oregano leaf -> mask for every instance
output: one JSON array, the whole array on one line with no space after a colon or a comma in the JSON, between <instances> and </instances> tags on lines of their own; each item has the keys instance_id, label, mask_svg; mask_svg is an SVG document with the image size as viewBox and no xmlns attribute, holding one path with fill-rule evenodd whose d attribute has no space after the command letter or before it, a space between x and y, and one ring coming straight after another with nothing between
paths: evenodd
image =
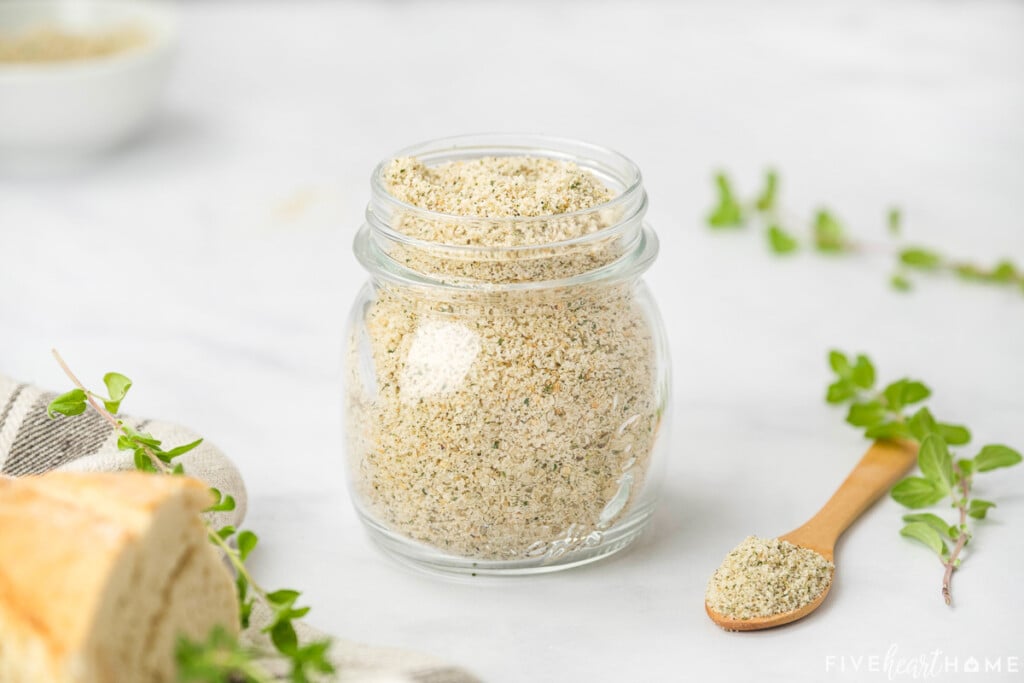
<instances>
[{"instance_id":1,"label":"oregano leaf","mask_svg":"<svg viewBox=\"0 0 1024 683\"><path fill-rule=\"evenodd\" d=\"M878 401L871 401L863 403L854 403L850 405L846 420L850 425L868 427L879 424L886 419L887 412L884 406Z\"/></svg>"},{"instance_id":2,"label":"oregano leaf","mask_svg":"<svg viewBox=\"0 0 1024 683\"><path fill-rule=\"evenodd\" d=\"M936 503L947 495L947 491L943 490L938 483L926 478L916 477L908 477L896 484L891 491L891 496L897 503L912 509L917 509L930 506Z\"/></svg>"},{"instance_id":3,"label":"oregano leaf","mask_svg":"<svg viewBox=\"0 0 1024 683\"><path fill-rule=\"evenodd\" d=\"M996 503L976 498L970 501L970 503L967 514L973 518L978 519L985 519L987 512L990 508L996 507Z\"/></svg>"},{"instance_id":4,"label":"oregano leaf","mask_svg":"<svg viewBox=\"0 0 1024 683\"><path fill-rule=\"evenodd\" d=\"M859 388L863 390L869 390L873 388L875 381L875 368L871 361L864 354L858 354L851 372L851 378L854 384Z\"/></svg>"},{"instance_id":5,"label":"oregano leaf","mask_svg":"<svg viewBox=\"0 0 1024 683\"><path fill-rule=\"evenodd\" d=\"M238 535L236 541L240 557L243 562L247 560L248 557L258 544L258 538L255 533L247 530L242 530Z\"/></svg>"},{"instance_id":6,"label":"oregano leaf","mask_svg":"<svg viewBox=\"0 0 1024 683\"><path fill-rule=\"evenodd\" d=\"M923 475L941 488L944 494L951 490L954 483L954 477L951 454L945 441L937 433L931 433L921 443L918 458L918 464Z\"/></svg>"},{"instance_id":7,"label":"oregano leaf","mask_svg":"<svg viewBox=\"0 0 1024 683\"><path fill-rule=\"evenodd\" d=\"M828 358L831 369L841 378L846 379L850 377L852 373L852 367L848 358L843 352L836 350L831 350L829 354Z\"/></svg>"},{"instance_id":8,"label":"oregano leaf","mask_svg":"<svg viewBox=\"0 0 1024 683\"><path fill-rule=\"evenodd\" d=\"M298 642L296 633L294 628L290 621L279 621L272 626L270 630L270 637L275 647L281 652L285 654L290 654L295 652Z\"/></svg>"},{"instance_id":9,"label":"oregano leaf","mask_svg":"<svg viewBox=\"0 0 1024 683\"><path fill-rule=\"evenodd\" d=\"M768 170L765 175L765 183L761 193L757 198L755 204L758 211L765 212L771 211L775 208L778 183L778 174L773 170Z\"/></svg>"},{"instance_id":10,"label":"oregano leaf","mask_svg":"<svg viewBox=\"0 0 1024 683\"><path fill-rule=\"evenodd\" d=\"M76 388L69 391L56 397L50 401L47 407L47 411L48 417L53 418L58 414L69 416L74 416L83 413L86 409L87 394L81 389Z\"/></svg>"},{"instance_id":11,"label":"oregano leaf","mask_svg":"<svg viewBox=\"0 0 1024 683\"><path fill-rule=\"evenodd\" d=\"M108 399L104 401L106 409L112 413L117 413L121 404L132 385L132 381L124 375L116 372L109 372L104 375L103 380L108 392Z\"/></svg>"},{"instance_id":12,"label":"oregano leaf","mask_svg":"<svg viewBox=\"0 0 1024 683\"><path fill-rule=\"evenodd\" d=\"M908 523L917 522L925 524L931 527L944 536L949 536L951 527L947 522L934 513L911 513L903 516L903 520Z\"/></svg>"},{"instance_id":13,"label":"oregano leaf","mask_svg":"<svg viewBox=\"0 0 1024 683\"><path fill-rule=\"evenodd\" d=\"M794 236L778 225L771 225L768 229L766 233L771 250L777 254L783 255L792 253L798 250L799 243Z\"/></svg>"},{"instance_id":14,"label":"oregano leaf","mask_svg":"<svg viewBox=\"0 0 1024 683\"><path fill-rule=\"evenodd\" d=\"M737 200L728 177L723 172L715 175L715 184L718 194L718 203L708 217L708 225L713 228L729 228L742 227L745 220L743 208Z\"/></svg>"},{"instance_id":15,"label":"oregano leaf","mask_svg":"<svg viewBox=\"0 0 1024 683\"><path fill-rule=\"evenodd\" d=\"M932 270L936 268L941 264L942 260L941 256L936 252L927 249L916 247L911 247L901 251L899 257L902 263L910 267L928 270Z\"/></svg>"},{"instance_id":16,"label":"oregano leaf","mask_svg":"<svg viewBox=\"0 0 1024 683\"><path fill-rule=\"evenodd\" d=\"M937 431L949 445L964 445L970 442L971 438L971 433L965 426L942 423L937 423Z\"/></svg>"},{"instance_id":17,"label":"oregano leaf","mask_svg":"<svg viewBox=\"0 0 1024 683\"><path fill-rule=\"evenodd\" d=\"M871 439L906 439L912 436L908 427L904 422L885 422L868 427L864 435Z\"/></svg>"},{"instance_id":18,"label":"oregano leaf","mask_svg":"<svg viewBox=\"0 0 1024 683\"><path fill-rule=\"evenodd\" d=\"M1015 450L1003 445L994 444L984 446L977 456L974 457L975 467L978 472L984 472L1003 467L1009 467L1020 463L1022 459L1021 455Z\"/></svg>"},{"instance_id":19,"label":"oregano leaf","mask_svg":"<svg viewBox=\"0 0 1024 683\"><path fill-rule=\"evenodd\" d=\"M942 535L935 529L925 523L919 522L913 522L906 525L901 529L900 534L905 537L917 540L931 549L941 557L945 555L947 551L946 543Z\"/></svg>"}]
</instances>

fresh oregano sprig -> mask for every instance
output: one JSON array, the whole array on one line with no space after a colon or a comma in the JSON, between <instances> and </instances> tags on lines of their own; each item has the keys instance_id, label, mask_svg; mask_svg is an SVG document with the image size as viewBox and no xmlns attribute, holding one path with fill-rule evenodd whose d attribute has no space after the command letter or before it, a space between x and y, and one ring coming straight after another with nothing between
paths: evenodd
<instances>
[{"instance_id":1,"label":"fresh oregano sprig","mask_svg":"<svg viewBox=\"0 0 1024 683\"><path fill-rule=\"evenodd\" d=\"M904 515L901 535L919 541L936 553L943 565L942 595L947 605L952 603L951 586L952 575L961 565L965 548L972 538L970 520L983 520L996 503L974 496L974 477L978 474L1018 464L1023 459L1016 450L1000 444L985 445L973 458L956 458L950 451L949 445L964 446L971 441L971 433L966 427L937 421L927 407L916 407L930 397L931 390L922 382L906 378L897 380L881 388L876 388L875 368L869 358L862 354L852 358L839 351L831 351L828 360L836 379L827 387L826 400L830 403L848 405L847 422L863 430L868 438L908 440L918 443L918 464L921 475L908 477L897 483L891 491L892 498L905 507L917 510L933 507L948 497L956 513L956 521L950 522L933 512L920 512Z\"/></svg>"},{"instance_id":2,"label":"fresh oregano sprig","mask_svg":"<svg viewBox=\"0 0 1024 683\"><path fill-rule=\"evenodd\" d=\"M753 199L744 200L739 197L727 175L721 171L715 174L716 202L707 216L708 226L715 230L743 228L751 224L761 225L769 248L778 255L792 254L808 243L815 251L825 254L858 254L890 252L895 259L895 268L890 280L891 287L900 291L912 289L910 273L950 274L967 281L1015 287L1024 293L1024 269L1007 260L1002 260L991 266L982 266L964 259L949 257L932 248L916 245L894 247L889 245L869 243L853 238L837 215L826 207L818 208L809 222L793 218L781 209L778 199L779 177L777 171L769 170L765 173L762 190ZM895 206L886 211L885 219L889 234L897 238L902 232L902 211ZM808 237L798 237L801 232L809 233Z\"/></svg>"},{"instance_id":3,"label":"fresh oregano sprig","mask_svg":"<svg viewBox=\"0 0 1024 683\"><path fill-rule=\"evenodd\" d=\"M223 627L218 626L213 628L205 641L194 642L186 639L180 640L175 651L178 665L178 679L180 683L208 683L224 681L231 683L275 683L276 679L270 676L257 662L258 653L240 644L236 638L226 631Z\"/></svg>"},{"instance_id":4,"label":"fresh oregano sprig","mask_svg":"<svg viewBox=\"0 0 1024 683\"><path fill-rule=\"evenodd\" d=\"M311 683L316 675L334 673L334 667L326 656L331 645L329 638L303 645L299 644L293 621L306 615L310 608L295 606L301 592L290 589L267 591L252 576L245 563L258 543L258 536L250 530L239 530L231 525L215 529L205 520L209 540L227 557L236 574L235 584L240 606L239 621L242 628L248 628L255 601L261 601L271 612L271 620L261 631L267 633L279 657L290 664L289 678L294 683ZM116 415L132 383L128 377L116 372L108 373L102 378L108 394L104 396L86 388L55 349L53 355L75 388L53 399L47 409L49 417L81 415L89 406L112 425L118 435L117 445L120 450L132 451L135 467L140 471L168 475L185 475L185 468L175 459L201 445L202 439L166 450L161 441L150 434L135 430ZM176 650L180 681L226 681L230 683L265 683L274 680L257 662L269 655L244 646L223 629L217 629L203 642L180 641ZM237 505L233 497L211 487L214 503L205 512L231 511Z\"/></svg>"}]
</instances>

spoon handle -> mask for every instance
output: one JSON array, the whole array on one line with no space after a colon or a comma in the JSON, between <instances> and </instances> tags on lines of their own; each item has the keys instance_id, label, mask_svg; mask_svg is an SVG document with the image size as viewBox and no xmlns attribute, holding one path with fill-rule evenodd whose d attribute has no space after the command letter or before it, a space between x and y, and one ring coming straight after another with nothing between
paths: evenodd
<instances>
[{"instance_id":1,"label":"spoon handle","mask_svg":"<svg viewBox=\"0 0 1024 683\"><path fill-rule=\"evenodd\" d=\"M880 497L916 463L917 445L911 442L879 441L874 443L821 510L805 524L781 538L794 544L814 550L832 560L834 546L840 535L872 504Z\"/></svg>"}]
</instances>

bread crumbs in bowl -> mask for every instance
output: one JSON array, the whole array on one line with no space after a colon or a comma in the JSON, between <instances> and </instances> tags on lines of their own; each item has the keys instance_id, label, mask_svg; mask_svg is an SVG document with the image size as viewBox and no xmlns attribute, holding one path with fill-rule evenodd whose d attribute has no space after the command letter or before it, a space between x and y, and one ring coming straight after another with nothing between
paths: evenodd
<instances>
[{"instance_id":1,"label":"bread crumbs in bowl","mask_svg":"<svg viewBox=\"0 0 1024 683\"><path fill-rule=\"evenodd\" d=\"M177 38L177 13L172 4L155 0L14 0L0 3L0 100L18 105L0 107L0 169L11 172L45 172L74 166L137 135L153 117L168 75Z\"/></svg>"}]
</instances>

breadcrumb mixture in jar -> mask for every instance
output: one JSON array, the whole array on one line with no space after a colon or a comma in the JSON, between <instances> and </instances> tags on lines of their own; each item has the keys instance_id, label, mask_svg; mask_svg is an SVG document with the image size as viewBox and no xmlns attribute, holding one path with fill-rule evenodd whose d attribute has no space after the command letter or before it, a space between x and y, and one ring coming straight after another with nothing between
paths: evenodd
<instances>
[{"instance_id":1,"label":"breadcrumb mixture in jar","mask_svg":"<svg viewBox=\"0 0 1024 683\"><path fill-rule=\"evenodd\" d=\"M662 417L668 397L667 362L656 309L638 276L655 257L657 240L641 221L646 202L635 166L614 153L571 142L541 140L535 151L523 153L499 143L431 148L383 162L374 178L374 194L355 250L373 276L354 307L348 355L347 414L351 488L359 512L385 548L409 560L447 571L513 573L578 564L614 552L636 537L650 515L656 490L651 458L666 439ZM571 158L554 143L604 154L601 159Z\"/></svg>"}]
</instances>

